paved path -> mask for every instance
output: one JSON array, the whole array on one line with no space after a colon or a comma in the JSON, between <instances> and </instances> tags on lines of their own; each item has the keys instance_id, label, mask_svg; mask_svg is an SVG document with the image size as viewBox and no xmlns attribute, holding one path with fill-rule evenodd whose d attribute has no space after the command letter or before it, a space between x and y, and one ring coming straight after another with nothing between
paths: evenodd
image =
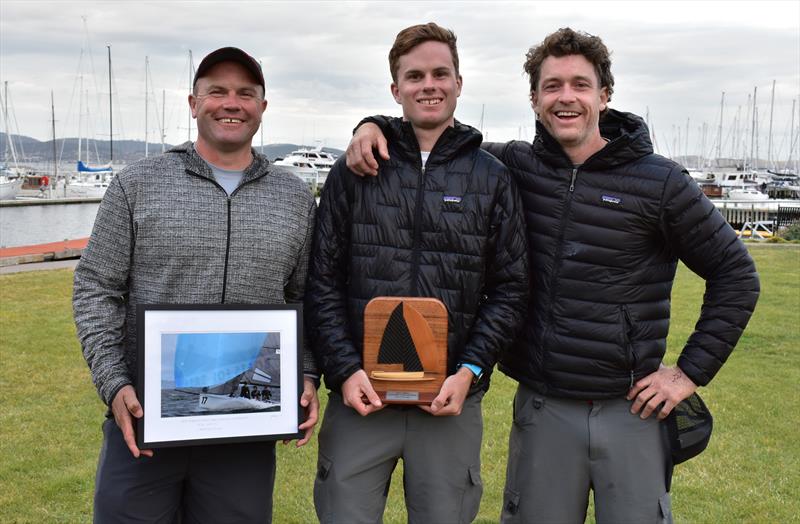
<instances>
[{"instance_id":1,"label":"paved path","mask_svg":"<svg viewBox=\"0 0 800 524\"><path fill-rule=\"evenodd\" d=\"M0 267L0 275L7 274L31 271L48 270L67 268L74 269L80 259L72 259L35 263L31 263Z\"/></svg>"}]
</instances>

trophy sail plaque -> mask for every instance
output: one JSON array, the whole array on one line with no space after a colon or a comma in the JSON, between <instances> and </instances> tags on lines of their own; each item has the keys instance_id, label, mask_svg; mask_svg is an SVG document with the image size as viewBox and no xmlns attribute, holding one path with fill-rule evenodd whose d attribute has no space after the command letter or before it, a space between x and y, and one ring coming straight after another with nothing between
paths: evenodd
<instances>
[{"instance_id":1,"label":"trophy sail plaque","mask_svg":"<svg viewBox=\"0 0 800 524\"><path fill-rule=\"evenodd\" d=\"M383 402L406 404L430 404L437 394L446 376L447 360L447 310L443 303L434 298L402 297L376 297L366 305L364 316L364 368L376 392Z\"/></svg>"}]
</instances>

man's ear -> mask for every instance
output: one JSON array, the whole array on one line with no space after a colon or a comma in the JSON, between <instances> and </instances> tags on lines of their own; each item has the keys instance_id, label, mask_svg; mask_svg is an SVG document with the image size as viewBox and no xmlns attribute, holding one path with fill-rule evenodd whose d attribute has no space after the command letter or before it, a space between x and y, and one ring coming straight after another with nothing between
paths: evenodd
<instances>
[{"instance_id":1,"label":"man's ear","mask_svg":"<svg viewBox=\"0 0 800 524\"><path fill-rule=\"evenodd\" d=\"M193 119L197 117L196 112L197 98L193 95L195 94L189 94L188 99L188 101L190 108Z\"/></svg>"},{"instance_id":2,"label":"man's ear","mask_svg":"<svg viewBox=\"0 0 800 524\"><path fill-rule=\"evenodd\" d=\"M600 108L599 108L601 112L607 109L608 100L609 98L608 93L608 89L607 87L603 87L602 89L601 87L600 98Z\"/></svg>"},{"instance_id":3,"label":"man's ear","mask_svg":"<svg viewBox=\"0 0 800 524\"><path fill-rule=\"evenodd\" d=\"M397 104L401 104L401 101L399 95L399 90L396 84L396 83L393 82L390 87L390 89L391 93Z\"/></svg>"}]
</instances>

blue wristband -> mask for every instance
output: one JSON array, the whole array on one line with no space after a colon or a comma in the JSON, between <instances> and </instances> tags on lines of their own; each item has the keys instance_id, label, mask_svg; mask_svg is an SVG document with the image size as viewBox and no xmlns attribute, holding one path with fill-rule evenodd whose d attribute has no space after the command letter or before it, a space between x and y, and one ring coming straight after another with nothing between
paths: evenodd
<instances>
[{"instance_id":1,"label":"blue wristband","mask_svg":"<svg viewBox=\"0 0 800 524\"><path fill-rule=\"evenodd\" d=\"M465 363L460 363L458 368L464 367L470 370L473 374L476 380L480 379L483 373L482 369L478 366L473 364Z\"/></svg>"}]
</instances>

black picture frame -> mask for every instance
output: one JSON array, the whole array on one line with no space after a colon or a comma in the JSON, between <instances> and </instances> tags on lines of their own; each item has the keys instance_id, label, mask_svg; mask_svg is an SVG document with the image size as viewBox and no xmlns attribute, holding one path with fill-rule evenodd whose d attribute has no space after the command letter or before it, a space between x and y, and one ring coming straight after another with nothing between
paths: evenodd
<instances>
[{"instance_id":1,"label":"black picture frame","mask_svg":"<svg viewBox=\"0 0 800 524\"><path fill-rule=\"evenodd\" d=\"M182 446L300 438L302 433L297 429L304 415L299 400L303 390L302 356L303 346L302 306L297 304L149 304L137 306L137 394L145 415L136 421L136 441L140 450Z\"/></svg>"}]
</instances>

